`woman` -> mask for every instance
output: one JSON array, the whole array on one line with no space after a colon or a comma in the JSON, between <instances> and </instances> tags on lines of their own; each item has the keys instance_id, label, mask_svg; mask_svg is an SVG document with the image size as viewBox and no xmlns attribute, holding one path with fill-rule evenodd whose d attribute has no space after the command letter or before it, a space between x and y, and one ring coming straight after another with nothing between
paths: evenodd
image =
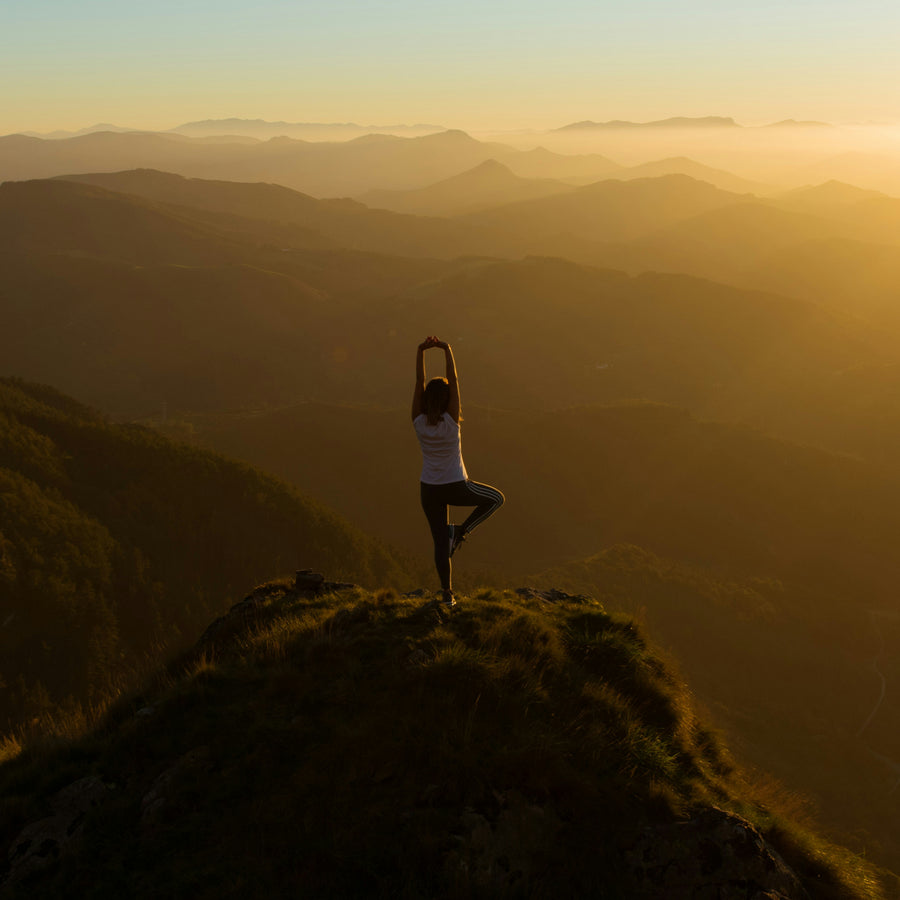
<instances>
[{"instance_id":1,"label":"woman","mask_svg":"<svg viewBox=\"0 0 900 900\"><path fill-rule=\"evenodd\" d=\"M441 583L443 601L449 609L456 605L451 583L451 557L464 539L502 505L505 498L500 491L490 486L469 480L461 454L460 431L460 401L457 374L450 345L430 335L417 349L415 390L412 406L412 421L422 449L423 462L420 485L422 506L432 532L435 564ZM424 350L438 348L444 351L446 363L446 378L434 378L425 386ZM449 524L449 505L475 508L461 525Z\"/></svg>"}]
</instances>

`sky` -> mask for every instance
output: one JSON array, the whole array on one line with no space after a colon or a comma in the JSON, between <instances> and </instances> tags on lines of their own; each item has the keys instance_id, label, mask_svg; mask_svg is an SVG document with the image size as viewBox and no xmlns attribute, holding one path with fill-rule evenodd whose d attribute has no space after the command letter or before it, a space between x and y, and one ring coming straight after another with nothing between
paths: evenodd
<instances>
[{"instance_id":1,"label":"sky","mask_svg":"<svg viewBox=\"0 0 900 900\"><path fill-rule=\"evenodd\" d=\"M760 124L789 118L835 122L900 122L900 4L893 0L756 0L750 3L715 0L478 0L317 0L244 0L162 0L140 4L117 0L4 0L0 5L0 133L82 128L100 122L135 128L166 129L190 121L231 116L293 122L353 122L364 124L430 123L467 130L551 128L586 119L646 121L674 116L731 116L742 124Z\"/></svg>"}]
</instances>

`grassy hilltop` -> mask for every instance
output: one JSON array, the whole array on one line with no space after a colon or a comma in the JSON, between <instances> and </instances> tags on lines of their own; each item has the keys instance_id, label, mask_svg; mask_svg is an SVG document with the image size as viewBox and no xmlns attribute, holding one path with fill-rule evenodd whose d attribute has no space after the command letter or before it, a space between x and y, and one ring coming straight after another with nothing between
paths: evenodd
<instances>
[{"instance_id":1,"label":"grassy hilltop","mask_svg":"<svg viewBox=\"0 0 900 900\"><path fill-rule=\"evenodd\" d=\"M734 767L719 739L697 718L686 688L626 617L609 615L596 600L550 592L528 596L490 590L468 594L452 615L390 590L302 593L285 581L264 584L212 628L198 646L137 692L122 698L94 731L75 740L30 747L0 767L0 848L10 847L4 896L179 897L585 897L696 896L698 890L725 890L727 896L751 896L755 890L781 890L780 897L883 897L878 875L866 864L792 823ZM65 830L64 803L79 790L89 795L78 822Z\"/></svg>"}]
</instances>

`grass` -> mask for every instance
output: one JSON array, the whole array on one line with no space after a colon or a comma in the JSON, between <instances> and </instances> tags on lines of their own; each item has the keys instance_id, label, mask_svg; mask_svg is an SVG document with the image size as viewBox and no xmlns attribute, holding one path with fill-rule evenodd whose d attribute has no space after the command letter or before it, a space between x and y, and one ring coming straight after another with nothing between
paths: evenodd
<instances>
[{"instance_id":1,"label":"grass","mask_svg":"<svg viewBox=\"0 0 900 900\"><path fill-rule=\"evenodd\" d=\"M8 896L175 897L473 897L628 896L629 874L621 851L648 825L676 821L712 804L739 811L759 824L805 879L812 898L879 898L878 877L864 862L826 844L762 807L716 737L695 717L687 690L627 618L609 615L596 601L545 603L494 590L473 592L450 614L392 591L352 591L312 598L300 596L284 581L257 588L258 603L224 623L212 638L110 706L103 719L77 737L5 747L6 762L0 769L0 850L45 810L48 796L81 776L95 774L114 787L105 803L89 815L75 850L12 890Z\"/></svg>"}]
</instances>

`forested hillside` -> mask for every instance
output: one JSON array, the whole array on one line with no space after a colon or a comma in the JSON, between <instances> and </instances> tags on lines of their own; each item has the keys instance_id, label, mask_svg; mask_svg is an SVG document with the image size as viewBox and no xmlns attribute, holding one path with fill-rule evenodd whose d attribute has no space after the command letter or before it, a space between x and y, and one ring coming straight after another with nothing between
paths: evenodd
<instances>
[{"instance_id":1,"label":"forested hillside","mask_svg":"<svg viewBox=\"0 0 900 900\"><path fill-rule=\"evenodd\" d=\"M110 424L99 414L50 389L13 379L0 380L0 489L3 513L0 539L0 732L61 707L73 710L104 698L126 675L197 637L212 617L243 596L249 586L269 572L289 572L304 566L323 566L336 577L366 583L404 583L405 569L390 552L293 488L245 464L175 443L143 427Z\"/></svg>"}]
</instances>

